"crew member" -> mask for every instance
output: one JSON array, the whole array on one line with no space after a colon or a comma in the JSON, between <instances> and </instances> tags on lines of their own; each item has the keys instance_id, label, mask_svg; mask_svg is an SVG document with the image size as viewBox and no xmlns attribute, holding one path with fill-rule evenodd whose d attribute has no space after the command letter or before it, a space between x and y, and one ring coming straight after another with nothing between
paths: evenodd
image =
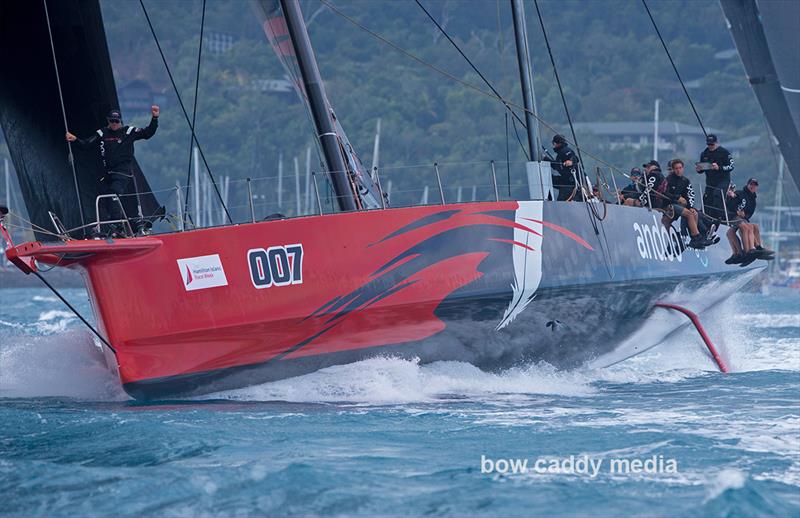
<instances>
[{"instance_id":1,"label":"crew member","mask_svg":"<svg viewBox=\"0 0 800 518\"><path fill-rule=\"evenodd\" d=\"M116 109L109 111L106 118L108 125L98 130L91 136L85 139L78 138L70 132L66 132L66 139L82 148L97 148L103 163L105 171L104 176L100 178L102 194L115 194L120 196L126 193L132 180L135 188L134 169L134 141L151 138L155 133L158 127L159 107L155 105L150 108L152 117L149 124L145 129L132 126L123 126L121 112ZM110 200L105 204L107 208L100 220L121 220L125 217L119 204L115 201ZM137 234L145 234L147 230L147 223L141 218L137 218L136 223ZM100 229L94 229L98 234Z\"/></svg>"},{"instance_id":2,"label":"crew member","mask_svg":"<svg viewBox=\"0 0 800 518\"><path fill-rule=\"evenodd\" d=\"M639 197L643 191L644 185L640 168L635 167L631 169L629 176L631 180L631 183L622 189L619 194L620 203L629 206L642 206Z\"/></svg>"},{"instance_id":3,"label":"crew member","mask_svg":"<svg viewBox=\"0 0 800 518\"><path fill-rule=\"evenodd\" d=\"M734 192L732 188L727 192L728 200L730 226L727 235L732 251L732 256L726 260L726 264L741 264L745 266L757 259L774 260L774 252L762 246L759 226L749 221L756 209L758 182L756 178L750 178L744 189ZM741 236L741 245L736 234L737 230Z\"/></svg>"},{"instance_id":4,"label":"crew member","mask_svg":"<svg viewBox=\"0 0 800 518\"><path fill-rule=\"evenodd\" d=\"M582 192L578 188L576 192L576 182L578 171L577 167L579 162L577 154L568 146L566 139L563 135L557 134L552 138L553 149L556 153L555 161L550 165L559 175L553 175L553 184L558 190L558 194L557 201L567 201L575 191L574 199L583 200Z\"/></svg>"},{"instance_id":5,"label":"crew member","mask_svg":"<svg viewBox=\"0 0 800 518\"><path fill-rule=\"evenodd\" d=\"M721 221L725 219L724 198L731 180L731 173L734 168L731 153L719 144L717 136L709 133L706 138L707 148L703 150L700 156L700 161L696 164L695 168L698 173L706 175L706 185L703 198L705 213Z\"/></svg>"},{"instance_id":6,"label":"crew member","mask_svg":"<svg viewBox=\"0 0 800 518\"><path fill-rule=\"evenodd\" d=\"M700 249L712 245L713 241L704 237L698 229L698 214L694 206L695 194L690 181L684 175L684 164L682 160L675 158L668 163L670 172L666 179L666 184L664 192L665 202L665 211L661 221L668 229L672 226L672 222L680 218L685 219L691 238L688 247Z\"/></svg>"},{"instance_id":7,"label":"crew member","mask_svg":"<svg viewBox=\"0 0 800 518\"><path fill-rule=\"evenodd\" d=\"M659 162L655 160L651 160L643 165L644 173L645 188L639 197L640 206L659 209L663 207L665 199L663 195L665 187L665 178L661 170Z\"/></svg>"}]
</instances>

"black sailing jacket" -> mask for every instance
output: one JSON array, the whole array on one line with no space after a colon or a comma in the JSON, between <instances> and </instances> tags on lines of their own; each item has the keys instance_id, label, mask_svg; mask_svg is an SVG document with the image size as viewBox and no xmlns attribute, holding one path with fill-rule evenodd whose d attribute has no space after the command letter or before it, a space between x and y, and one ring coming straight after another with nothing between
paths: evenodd
<instances>
[{"instance_id":1,"label":"black sailing jacket","mask_svg":"<svg viewBox=\"0 0 800 518\"><path fill-rule=\"evenodd\" d=\"M579 159L577 155L568 145L564 145L556 151L557 154L555 160L552 164L552 168L557 171L560 176L559 186L575 186L575 181L572 172L577 170L577 164L579 163ZM568 160L572 161L572 166L567 166L563 164Z\"/></svg>"},{"instance_id":2,"label":"black sailing jacket","mask_svg":"<svg viewBox=\"0 0 800 518\"><path fill-rule=\"evenodd\" d=\"M669 174L666 180L666 188L664 195L669 199L671 203L678 203L679 198L682 197L687 201L687 208L694 208L695 194L691 182L684 176L678 176L674 174Z\"/></svg>"},{"instance_id":3,"label":"black sailing jacket","mask_svg":"<svg viewBox=\"0 0 800 518\"><path fill-rule=\"evenodd\" d=\"M717 163L719 167L719 170L707 169L700 172L706 174L706 186L726 190L731 181L731 172L734 170L733 159L730 152L719 145L714 151L710 151L708 148L704 149L700 156L700 162Z\"/></svg>"},{"instance_id":4,"label":"black sailing jacket","mask_svg":"<svg viewBox=\"0 0 800 518\"><path fill-rule=\"evenodd\" d=\"M755 212L756 206L756 194L751 192L746 188L735 192L735 196L733 198L729 198L726 202L729 214L729 218L733 220L738 218L737 212L740 211L744 212L744 219L749 220Z\"/></svg>"},{"instance_id":5,"label":"black sailing jacket","mask_svg":"<svg viewBox=\"0 0 800 518\"><path fill-rule=\"evenodd\" d=\"M89 138L76 140L76 144L83 148L98 147L107 173L112 171L132 174L134 153L134 141L151 138L156 132L158 125L158 119L153 117L146 128L139 128L132 126L124 126L115 131L107 127L99 129Z\"/></svg>"}]
</instances>

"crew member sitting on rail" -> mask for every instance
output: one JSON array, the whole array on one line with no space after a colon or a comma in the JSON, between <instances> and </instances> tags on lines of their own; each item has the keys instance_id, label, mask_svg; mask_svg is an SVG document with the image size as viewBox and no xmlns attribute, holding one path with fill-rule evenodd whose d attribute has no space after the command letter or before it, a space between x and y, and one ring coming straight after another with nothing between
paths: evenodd
<instances>
[{"instance_id":1,"label":"crew member sitting on rail","mask_svg":"<svg viewBox=\"0 0 800 518\"><path fill-rule=\"evenodd\" d=\"M665 199L663 194L666 187L664 175L661 171L659 162L655 160L651 160L650 162L643 164L644 170L644 176L645 188L639 197L640 205L644 207L648 207L658 209L663 207Z\"/></svg>"},{"instance_id":2,"label":"crew member sitting on rail","mask_svg":"<svg viewBox=\"0 0 800 518\"><path fill-rule=\"evenodd\" d=\"M80 139L70 132L66 132L66 140L84 148L97 147L105 169L105 175L100 178L102 194L115 194L119 196L126 194L129 184L134 177L134 141L151 138L156 132L158 125L159 107L155 105L151 107L152 118L147 128L139 128L132 126L123 126L120 110L111 110L106 117L108 123L107 127L99 129L93 135L86 139ZM105 212L101 216L101 220L124 220L124 215L119 203L107 199ZM137 234L143 235L147 233L147 222L139 218L136 222ZM95 228L94 233L99 234L99 230Z\"/></svg>"},{"instance_id":3,"label":"crew member sitting on rail","mask_svg":"<svg viewBox=\"0 0 800 518\"><path fill-rule=\"evenodd\" d=\"M670 172L666 179L664 211L662 222L668 229L672 226L672 222L682 217L686 222L691 238L688 246L692 248L701 249L714 243L702 235L698 228L698 214L694 206L695 193L690 181L684 175L684 162L677 158L669 161L669 168Z\"/></svg>"},{"instance_id":4,"label":"crew member sitting on rail","mask_svg":"<svg viewBox=\"0 0 800 518\"><path fill-rule=\"evenodd\" d=\"M744 189L735 192L732 188L727 191L729 212L728 218L730 223L730 228L726 234L732 249L732 256L726 260L726 264L740 264L745 267L757 259L774 260L774 251L762 247L759 225L749 222L756 208L756 194L758 186L758 180L750 177ZM741 236L741 245L736 234L737 230Z\"/></svg>"},{"instance_id":5,"label":"crew member sitting on rail","mask_svg":"<svg viewBox=\"0 0 800 518\"><path fill-rule=\"evenodd\" d=\"M553 176L553 184L558 190L558 194L557 201L566 201L574 199L579 200L583 200L581 189L576 188L577 166L579 162L578 156L568 145L566 139L563 135L557 134L552 138L553 149L556 153L555 161L551 163L552 168L559 174Z\"/></svg>"},{"instance_id":6,"label":"crew member sitting on rail","mask_svg":"<svg viewBox=\"0 0 800 518\"><path fill-rule=\"evenodd\" d=\"M644 185L642 179L642 172L637 166L631 169L629 176L631 180L631 183L622 189L618 194L620 203L629 206L641 206L641 202L639 201L639 197L642 193L644 189Z\"/></svg>"}]
</instances>

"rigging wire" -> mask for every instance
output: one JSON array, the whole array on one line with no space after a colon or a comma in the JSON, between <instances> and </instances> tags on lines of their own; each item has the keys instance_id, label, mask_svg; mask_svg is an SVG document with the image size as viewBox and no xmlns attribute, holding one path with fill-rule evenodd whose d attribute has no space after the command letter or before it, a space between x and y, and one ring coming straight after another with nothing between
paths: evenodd
<instances>
[{"instance_id":1,"label":"rigging wire","mask_svg":"<svg viewBox=\"0 0 800 518\"><path fill-rule=\"evenodd\" d=\"M579 170L582 173L578 176L586 176L585 171L583 171L584 162L578 144L573 122L565 96L554 57L538 3L538 0L534 0L534 3L546 46L552 66L557 85L573 139L580 159Z\"/></svg>"},{"instance_id":2,"label":"rigging wire","mask_svg":"<svg viewBox=\"0 0 800 518\"><path fill-rule=\"evenodd\" d=\"M519 110L526 111L524 107L509 100L496 95L456 76L430 63L408 51L347 15L326 0L319 0L322 4L326 5L329 9L352 25L362 30L374 38L429 69L464 87L482 95L492 98ZM582 152L597 162L615 171L625 178L630 178L629 174L619 167L584 149L575 142L569 142L574 144L579 153ZM530 111L531 115L543 126L554 133L561 133L553 125L538 115Z\"/></svg>"},{"instance_id":3,"label":"rigging wire","mask_svg":"<svg viewBox=\"0 0 800 518\"><path fill-rule=\"evenodd\" d=\"M438 29L452 45L496 96L512 114L523 127L527 127L522 120L511 108L508 103L506 103L500 94L485 76L461 49L458 45L438 22L422 4L419 0L415 0L416 3Z\"/></svg>"},{"instance_id":4,"label":"rigging wire","mask_svg":"<svg viewBox=\"0 0 800 518\"><path fill-rule=\"evenodd\" d=\"M164 54L154 28L144 4L143 0L139 0L139 2L159 52L172 85L187 123L189 125L194 141L197 145L198 150L215 191L230 223L234 223L217 185L198 139L195 133L195 128L190 119Z\"/></svg>"},{"instance_id":5,"label":"rigging wire","mask_svg":"<svg viewBox=\"0 0 800 518\"><path fill-rule=\"evenodd\" d=\"M558 88L570 129L573 140L579 157L578 172L576 180L576 188L580 184L580 189L583 195L585 185L588 183L591 188L591 183L585 170L585 165L580 146L577 144L577 138L572 119L560 79L549 39L540 9L538 0L534 0L534 4L546 46L553 69ZM610 256L608 250L608 245L606 233L602 222L606 215L601 218L593 204L589 198L594 195L591 191L582 196L589 214L590 222L596 235L598 236L603 254L604 263L610 277L614 277L613 270L609 262ZM600 240L601 231L604 239ZM598 226L598 220L601 224ZM602 245L605 240L605 246Z\"/></svg>"},{"instance_id":6,"label":"rigging wire","mask_svg":"<svg viewBox=\"0 0 800 518\"><path fill-rule=\"evenodd\" d=\"M516 124L516 120L512 119L512 126L514 130L515 136L527 161L530 161L530 157L527 150L520 137L518 131Z\"/></svg>"},{"instance_id":7,"label":"rigging wire","mask_svg":"<svg viewBox=\"0 0 800 518\"><path fill-rule=\"evenodd\" d=\"M26 220L21 216L13 212L9 211L8 215L18 218L23 223L29 226L19 225L6 220L5 225L9 228L16 228L17 230L34 232L51 236L56 237L60 240L64 241L65 236L61 234L58 234L30 222Z\"/></svg>"},{"instance_id":8,"label":"rigging wire","mask_svg":"<svg viewBox=\"0 0 800 518\"><path fill-rule=\"evenodd\" d=\"M205 22L206 6L206 0L203 0L201 15L201 22L199 42L197 59L195 85L194 93L192 117L192 128L196 123L196 118L198 98L201 62ZM192 219L188 212L189 200L189 191L191 184L193 145L196 141L194 131L192 131L190 139L188 168L185 198L183 214L187 216L192 223ZM198 178L195 182L199 182Z\"/></svg>"},{"instance_id":9,"label":"rigging wire","mask_svg":"<svg viewBox=\"0 0 800 518\"><path fill-rule=\"evenodd\" d=\"M704 125L680 74L668 48L665 41L662 36L654 18L647 4L646 0L641 0L667 56L678 79L685 95L703 132L706 137L708 134Z\"/></svg>"},{"instance_id":10,"label":"rigging wire","mask_svg":"<svg viewBox=\"0 0 800 518\"><path fill-rule=\"evenodd\" d=\"M65 105L59 73L49 13L47 6L47 0L42 0L44 8L48 32L54 67L61 109L65 130L65 132L69 132L68 122L65 109ZM74 160L74 156L72 150L71 143L67 140L68 152L68 161L72 171L80 215L81 225L83 228L85 225L81 195ZM82 232L85 238L85 227Z\"/></svg>"},{"instance_id":11,"label":"rigging wire","mask_svg":"<svg viewBox=\"0 0 800 518\"><path fill-rule=\"evenodd\" d=\"M527 129L526 124L505 100L497 90L485 76L462 50L446 31L421 3L420 0L415 0L416 3L439 30L478 75L489 88L496 97L505 107L507 113L511 113L515 120L519 122L523 127ZM528 160L530 160L524 146L517 133L517 139L523 152ZM498 15L498 27L500 21Z\"/></svg>"},{"instance_id":12,"label":"rigging wire","mask_svg":"<svg viewBox=\"0 0 800 518\"><path fill-rule=\"evenodd\" d=\"M505 112L505 139L506 147L505 145L506 153L506 162L507 174L508 192L510 198L511 196L511 189L510 166L510 161L509 138L508 116L508 112Z\"/></svg>"}]
</instances>

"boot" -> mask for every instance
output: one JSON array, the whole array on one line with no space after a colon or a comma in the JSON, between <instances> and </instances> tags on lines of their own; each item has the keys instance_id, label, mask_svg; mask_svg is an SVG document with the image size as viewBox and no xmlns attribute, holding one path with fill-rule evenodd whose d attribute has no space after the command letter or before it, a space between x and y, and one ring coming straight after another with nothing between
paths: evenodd
<instances>
[{"instance_id":1,"label":"boot","mask_svg":"<svg viewBox=\"0 0 800 518\"><path fill-rule=\"evenodd\" d=\"M749 265L759 258L760 252L754 248L747 252L743 254L743 257L740 263L740 267L744 267Z\"/></svg>"},{"instance_id":2,"label":"boot","mask_svg":"<svg viewBox=\"0 0 800 518\"><path fill-rule=\"evenodd\" d=\"M702 249L713 244L713 240L706 238L699 234L691 237L690 241L688 245L691 248L698 249Z\"/></svg>"},{"instance_id":3,"label":"boot","mask_svg":"<svg viewBox=\"0 0 800 518\"><path fill-rule=\"evenodd\" d=\"M725 264L731 265L736 264L740 264L743 259L744 254L740 253L733 253L729 258L725 260Z\"/></svg>"}]
</instances>

